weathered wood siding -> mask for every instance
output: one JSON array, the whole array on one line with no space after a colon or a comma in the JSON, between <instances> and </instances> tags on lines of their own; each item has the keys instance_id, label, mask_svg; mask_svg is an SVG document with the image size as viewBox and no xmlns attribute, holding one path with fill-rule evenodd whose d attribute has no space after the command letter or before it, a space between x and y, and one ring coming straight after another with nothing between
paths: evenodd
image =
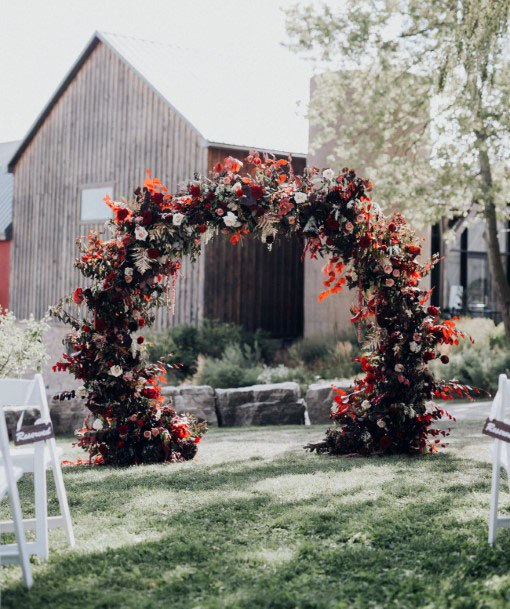
<instances>
[{"instance_id":1,"label":"weathered wood siding","mask_svg":"<svg viewBox=\"0 0 510 609\"><path fill-rule=\"evenodd\" d=\"M174 111L126 64L100 42L94 49L66 90L57 102L15 167L11 307L19 317L42 316L49 307L80 284L80 276L72 265L77 253L75 239L89 232L91 226L80 222L80 187L91 184L113 183L115 197L127 196L144 178L147 167L170 188L175 189L178 182L206 168L207 154L203 139L190 124ZM167 311L160 312L158 323L195 322L202 317L203 293L203 261L191 266L187 261L183 266L183 278L179 281L175 317L171 317Z\"/></svg>"},{"instance_id":2,"label":"weathered wood siding","mask_svg":"<svg viewBox=\"0 0 510 609\"><path fill-rule=\"evenodd\" d=\"M280 237L269 252L268 246L253 238L247 238L234 247L225 236L218 235L205 248L204 305L204 317L237 323L251 331L261 328L270 332L276 337L293 338L300 336L303 331L303 264L301 260L303 241L297 237L288 238ZM248 152L231 149L209 148L209 169L229 155L242 159L247 156ZM305 166L305 159L294 159L293 166L296 173L301 173Z\"/></svg>"}]
</instances>

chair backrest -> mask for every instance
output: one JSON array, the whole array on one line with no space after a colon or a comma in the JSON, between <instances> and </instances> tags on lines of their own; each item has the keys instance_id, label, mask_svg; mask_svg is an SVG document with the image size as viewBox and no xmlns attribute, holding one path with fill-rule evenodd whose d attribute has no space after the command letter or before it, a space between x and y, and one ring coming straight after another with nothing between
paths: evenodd
<instances>
[{"instance_id":1,"label":"chair backrest","mask_svg":"<svg viewBox=\"0 0 510 609\"><path fill-rule=\"evenodd\" d=\"M1 453L3 462L1 466L5 472L9 493L13 493L13 489L17 489L16 481L14 475L13 465L9 447L9 440L6 419L4 410L0 408L0 453Z\"/></svg>"},{"instance_id":2,"label":"chair backrest","mask_svg":"<svg viewBox=\"0 0 510 609\"><path fill-rule=\"evenodd\" d=\"M510 418L510 379L504 374L500 374L498 381L498 390L495 396L491 407L490 416L491 419L495 419L503 421Z\"/></svg>"},{"instance_id":3,"label":"chair backrest","mask_svg":"<svg viewBox=\"0 0 510 609\"><path fill-rule=\"evenodd\" d=\"M36 374L33 379L26 380L22 379L0 379L0 408L4 410L11 410L20 412L30 408L38 408L42 421L47 422L51 420L43 379L41 374Z\"/></svg>"}]
</instances>

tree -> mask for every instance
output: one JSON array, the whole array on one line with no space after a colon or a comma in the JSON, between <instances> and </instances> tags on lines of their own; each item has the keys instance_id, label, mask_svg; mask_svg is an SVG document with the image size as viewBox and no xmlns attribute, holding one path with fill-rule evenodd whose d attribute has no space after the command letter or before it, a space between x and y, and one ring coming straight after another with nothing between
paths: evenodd
<instances>
[{"instance_id":1,"label":"tree","mask_svg":"<svg viewBox=\"0 0 510 609\"><path fill-rule=\"evenodd\" d=\"M422 220L429 222L444 218L470 220L483 217L491 278L497 289L506 333L510 338L510 287L501 258L497 222L508 217L508 193L510 176L510 62L508 29L510 14L510 2L506 0L346 0L339 9L317 3L293 7L287 13L287 29L291 39L290 46L316 60L323 73L315 81L315 91L310 108L310 118L318 131L311 147L327 146L331 153L327 162L343 165L349 159L361 159L376 184L376 194L390 206L412 209L414 218L419 212Z\"/></svg>"}]
</instances>

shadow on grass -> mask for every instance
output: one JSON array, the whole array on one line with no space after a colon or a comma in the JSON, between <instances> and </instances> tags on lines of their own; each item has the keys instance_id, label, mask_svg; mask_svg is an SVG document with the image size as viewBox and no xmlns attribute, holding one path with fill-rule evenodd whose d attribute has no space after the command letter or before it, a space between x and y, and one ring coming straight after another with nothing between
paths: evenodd
<instances>
[{"instance_id":1,"label":"shadow on grass","mask_svg":"<svg viewBox=\"0 0 510 609\"><path fill-rule=\"evenodd\" d=\"M4 588L2 606L8 608L96 609L203 608L211 609L296 608L311 609L384 607L435 608L507 607L510 600L510 559L507 536L502 534L502 544L493 551L486 545L485 502L488 498L489 470L485 464L451 457L358 459L339 459L291 454L270 461L246 460L199 468L140 467L127 470L77 470L66 472L66 483L80 523L90 521L90 541L94 539L94 516L90 514L100 501L102 513L118 514L120 498L129 509L130 501L142 497L142 508L129 515L128 527L137 522L141 535L157 532L157 539L139 541L101 550L88 550L86 539L77 550L54 553L48 563L36 566L36 583L30 594L9 580ZM163 491L181 498L187 509L163 515L151 511L151 491ZM206 502L194 501L194 493ZM466 514L460 523L458 513Z\"/></svg>"}]
</instances>

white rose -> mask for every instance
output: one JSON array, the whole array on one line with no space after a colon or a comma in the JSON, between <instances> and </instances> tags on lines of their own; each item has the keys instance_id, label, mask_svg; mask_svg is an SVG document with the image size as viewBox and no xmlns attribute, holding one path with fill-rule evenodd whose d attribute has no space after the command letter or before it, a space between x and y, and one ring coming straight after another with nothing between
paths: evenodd
<instances>
[{"instance_id":1,"label":"white rose","mask_svg":"<svg viewBox=\"0 0 510 609\"><path fill-rule=\"evenodd\" d=\"M148 234L147 230L142 226L138 225L135 229L135 236L137 240L144 240L147 238Z\"/></svg>"},{"instance_id":2,"label":"white rose","mask_svg":"<svg viewBox=\"0 0 510 609\"><path fill-rule=\"evenodd\" d=\"M103 429L103 424L101 420L99 419L95 419L92 425L92 426L94 430L99 430Z\"/></svg>"},{"instance_id":3,"label":"white rose","mask_svg":"<svg viewBox=\"0 0 510 609\"><path fill-rule=\"evenodd\" d=\"M122 375L123 374L123 370L121 366L117 365L113 365L115 366L110 367L109 373L111 376L118 377Z\"/></svg>"},{"instance_id":4,"label":"white rose","mask_svg":"<svg viewBox=\"0 0 510 609\"><path fill-rule=\"evenodd\" d=\"M411 352L416 353L420 351L421 349L421 347L417 342L413 341L410 344L410 348Z\"/></svg>"},{"instance_id":5,"label":"white rose","mask_svg":"<svg viewBox=\"0 0 510 609\"><path fill-rule=\"evenodd\" d=\"M361 404L361 407L365 410L369 409L370 407L370 402L368 400L364 400Z\"/></svg>"},{"instance_id":6,"label":"white rose","mask_svg":"<svg viewBox=\"0 0 510 609\"><path fill-rule=\"evenodd\" d=\"M332 169L327 169L323 171L322 174L325 179L330 180L334 177L335 173Z\"/></svg>"},{"instance_id":7,"label":"white rose","mask_svg":"<svg viewBox=\"0 0 510 609\"><path fill-rule=\"evenodd\" d=\"M174 213L172 219L173 225L178 226L180 226L184 220L185 219L185 215L181 213Z\"/></svg>"},{"instance_id":8,"label":"white rose","mask_svg":"<svg viewBox=\"0 0 510 609\"><path fill-rule=\"evenodd\" d=\"M385 424L384 420L380 419L377 421L377 425L381 428L385 428L386 426L386 422Z\"/></svg>"},{"instance_id":9,"label":"white rose","mask_svg":"<svg viewBox=\"0 0 510 609\"><path fill-rule=\"evenodd\" d=\"M307 199L307 195L304 193L300 192L296 192L295 194L294 192L294 200L295 200L297 204L301 204L305 202Z\"/></svg>"},{"instance_id":10,"label":"white rose","mask_svg":"<svg viewBox=\"0 0 510 609\"><path fill-rule=\"evenodd\" d=\"M395 372L400 373L404 371L404 366L401 364L396 364L394 368Z\"/></svg>"},{"instance_id":11,"label":"white rose","mask_svg":"<svg viewBox=\"0 0 510 609\"><path fill-rule=\"evenodd\" d=\"M238 220L237 216L232 212L230 210L223 218L225 225L229 227L239 227L241 224Z\"/></svg>"}]
</instances>

